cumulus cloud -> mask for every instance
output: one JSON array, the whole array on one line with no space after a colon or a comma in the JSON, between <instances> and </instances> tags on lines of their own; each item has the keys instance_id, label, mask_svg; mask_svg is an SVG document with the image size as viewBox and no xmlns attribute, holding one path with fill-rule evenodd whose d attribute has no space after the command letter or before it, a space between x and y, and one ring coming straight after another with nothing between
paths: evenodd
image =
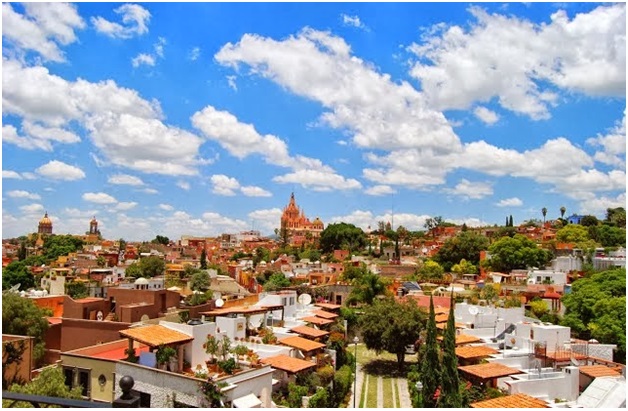
<instances>
[{"instance_id":1,"label":"cumulus cloud","mask_svg":"<svg viewBox=\"0 0 628 411\"><path fill-rule=\"evenodd\" d=\"M132 59L132 65L135 69L141 65L154 66L155 64L155 58L151 55L145 53L141 53Z\"/></svg>"},{"instance_id":2,"label":"cumulus cloud","mask_svg":"<svg viewBox=\"0 0 628 411\"><path fill-rule=\"evenodd\" d=\"M8 192L7 193L8 196L14 198L24 198L33 200L37 200L41 199L40 195L26 191L22 190L13 190Z\"/></svg>"},{"instance_id":3,"label":"cumulus cloud","mask_svg":"<svg viewBox=\"0 0 628 411\"><path fill-rule=\"evenodd\" d=\"M368 27L360 20L359 16L355 15L353 16L345 14L341 14L341 18L343 23L343 25L357 28L362 29L366 31L368 31Z\"/></svg>"},{"instance_id":4,"label":"cumulus cloud","mask_svg":"<svg viewBox=\"0 0 628 411\"><path fill-rule=\"evenodd\" d=\"M188 59L192 61L195 61L200 57L201 51L199 47L193 47L188 54Z\"/></svg>"},{"instance_id":5,"label":"cumulus cloud","mask_svg":"<svg viewBox=\"0 0 628 411\"><path fill-rule=\"evenodd\" d=\"M626 139L626 117L624 112L623 118L612 128L608 134L604 135L598 135L597 137L587 139L586 143L594 147L600 147L602 150L595 153L594 157L595 161L614 166L620 167L625 169Z\"/></svg>"},{"instance_id":6,"label":"cumulus cloud","mask_svg":"<svg viewBox=\"0 0 628 411\"><path fill-rule=\"evenodd\" d=\"M138 177L126 174L118 174L108 177L108 183L118 185L122 185L141 186L145 183Z\"/></svg>"},{"instance_id":7,"label":"cumulus cloud","mask_svg":"<svg viewBox=\"0 0 628 411\"><path fill-rule=\"evenodd\" d=\"M492 183L484 182L472 182L466 179L461 179L459 183L455 187L451 188L447 188L443 190L444 192L465 198L466 199L481 199L485 197L489 196L493 194L493 190Z\"/></svg>"},{"instance_id":8,"label":"cumulus cloud","mask_svg":"<svg viewBox=\"0 0 628 411\"><path fill-rule=\"evenodd\" d=\"M37 214L41 214L44 210L44 209L43 205L37 203L33 203L35 204L25 205L20 207L20 210L25 214L30 215Z\"/></svg>"},{"instance_id":9,"label":"cumulus cloud","mask_svg":"<svg viewBox=\"0 0 628 411\"><path fill-rule=\"evenodd\" d=\"M118 202L113 209L113 211L123 211L131 209L137 206L139 204L136 202Z\"/></svg>"},{"instance_id":10,"label":"cumulus cloud","mask_svg":"<svg viewBox=\"0 0 628 411\"><path fill-rule=\"evenodd\" d=\"M158 194L159 192L159 191L153 188L145 188L141 190L141 191L147 194Z\"/></svg>"},{"instance_id":11,"label":"cumulus cloud","mask_svg":"<svg viewBox=\"0 0 628 411\"><path fill-rule=\"evenodd\" d=\"M273 195L268 191L256 186L242 186L236 178L226 176L226 175L218 174L220 175L212 175L210 180L213 186L212 191L214 193L223 196L235 196L237 191L239 191L246 196L251 197L269 197Z\"/></svg>"},{"instance_id":12,"label":"cumulus cloud","mask_svg":"<svg viewBox=\"0 0 628 411\"><path fill-rule=\"evenodd\" d=\"M488 125L493 125L499 120L499 116L493 111L483 106L479 106L474 109L474 115L479 119Z\"/></svg>"},{"instance_id":13,"label":"cumulus cloud","mask_svg":"<svg viewBox=\"0 0 628 411\"><path fill-rule=\"evenodd\" d=\"M248 197L271 197L272 193L260 187L254 186L242 186L240 189L243 194Z\"/></svg>"},{"instance_id":14,"label":"cumulus cloud","mask_svg":"<svg viewBox=\"0 0 628 411\"><path fill-rule=\"evenodd\" d=\"M560 10L552 14L550 23L537 24L525 19L508 15L490 14L480 7L472 6L469 11L476 21L467 28L455 25L439 24L426 29L420 42L412 44L409 48L419 59L409 73L421 82L422 90L437 109L466 109L475 102L485 102L495 98L504 109L527 115L536 120L550 118L550 107L559 102L555 89L576 91L595 96L625 96L626 82L625 4L600 5L589 13L580 13L570 19L565 11Z\"/></svg>"},{"instance_id":15,"label":"cumulus cloud","mask_svg":"<svg viewBox=\"0 0 628 411\"><path fill-rule=\"evenodd\" d=\"M236 76L232 75L231 75L226 76L226 77L229 87L235 91L237 91L237 85L235 79L236 81Z\"/></svg>"},{"instance_id":16,"label":"cumulus cloud","mask_svg":"<svg viewBox=\"0 0 628 411\"><path fill-rule=\"evenodd\" d=\"M310 188L316 191L349 190L358 189L362 187L360 182L351 178L346 178L333 172L325 170L299 170L297 171L280 176L273 177L274 182L285 184L300 184L306 188Z\"/></svg>"},{"instance_id":17,"label":"cumulus cloud","mask_svg":"<svg viewBox=\"0 0 628 411\"><path fill-rule=\"evenodd\" d=\"M2 21L3 25L2 36L5 41L23 52L28 50L36 52L45 60L60 62L65 61L65 56L59 46L69 45L77 40L75 29L84 29L85 23L78 13L75 5L64 3L23 3L25 14L17 13L9 3L2 3Z\"/></svg>"},{"instance_id":18,"label":"cumulus cloud","mask_svg":"<svg viewBox=\"0 0 628 411\"><path fill-rule=\"evenodd\" d=\"M56 180L73 181L85 178L85 173L79 168L62 162L57 160L53 160L35 169L36 173L44 177Z\"/></svg>"},{"instance_id":19,"label":"cumulus cloud","mask_svg":"<svg viewBox=\"0 0 628 411\"><path fill-rule=\"evenodd\" d=\"M170 211L174 210L174 207L168 204L162 204L164 203L160 204L159 203L159 208L166 211Z\"/></svg>"},{"instance_id":20,"label":"cumulus cloud","mask_svg":"<svg viewBox=\"0 0 628 411\"><path fill-rule=\"evenodd\" d=\"M99 204L108 204L117 203L116 199L110 195L102 192L95 193L87 192L82 195L83 200Z\"/></svg>"},{"instance_id":21,"label":"cumulus cloud","mask_svg":"<svg viewBox=\"0 0 628 411\"><path fill-rule=\"evenodd\" d=\"M190 183L189 183L185 181L177 181L176 185L180 188L187 191L191 189Z\"/></svg>"},{"instance_id":22,"label":"cumulus cloud","mask_svg":"<svg viewBox=\"0 0 628 411\"><path fill-rule=\"evenodd\" d=\"M280 227L279 226L282 213L282 210L278 208L274 208L270 209L266 209L256 210L249 213L248 216L251 219L254 226L255 227L264 234L273 234L275 229Z\"/></svg>"},{"instance_id":23,"label":"cumulus cloud","mask_svg":"<svg viewBox=\"0 0 628 411\"><path fill-rule=\"evenodd\" d=\"M113 11L120 15L123 24L118 23L107 20L100 16L92 17L91 21L95 29L99 32L113 38L129 39L137 35L141 35L148 32L148 26L151 16L150 12L141 6L136 4L124 4Z\"/></svg>"},{"instance_id":24,"label":"cumulus cloud","mask_svg":"<svg viewBox=\"0 0 628 411\"><path fill-rule=\"evenodd\" d=\"M51 152L53 149L51 142L63 143L68 144L80 142L80 138L74 133L64 129L56 127L46 127L26 121L23 121L21 129L24 134L20 136L17 130L13 125L4 125L2 128L3 142L13 144L21 148L29 150L33 150L37 149Z\"/></svg>"},{"instance_id":25,"label":"cumulus cloud","mask_svg":"<svg viewBox=\"0 0 628 411\"><path fill-rule=\"evenodd\" d=\"M503 199L496 203L496 206L501 207L518 207L523 205L523 201L516 197L512 197L512 198Z\"/></svg>"},{"instance_id":26,"label":"cumulus cloud","mask_svg":"<svg viewBox=\"0 0 628 411\"><path fill-rule=\"evenodd\" d=\"M12 170L2 170L2 178L11 179L21 179L23 178L19 173Z\"/></svg>"},{"instance_id":27,"label":"cumulus cloud","mask_svg":"<svg viewBox=\"0 0 628 411\"><path fill-rule=\"evenodd\" d=\"M365 190L365 194L371 195L374 196L381 196L395 193L396 191L391 187L387 185L375 185Z\"/></svg>"}]
</instances>

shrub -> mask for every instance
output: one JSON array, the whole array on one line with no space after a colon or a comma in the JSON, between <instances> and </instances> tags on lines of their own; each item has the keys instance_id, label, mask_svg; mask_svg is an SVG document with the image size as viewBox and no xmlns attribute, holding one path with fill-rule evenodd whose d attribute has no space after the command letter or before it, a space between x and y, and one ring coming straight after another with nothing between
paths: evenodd
<instances>
[{"instance_id":1,"label":"shrub","mask_svg":"<svg viewBox=\"0 0 628 411\"><path fill-rule=\"evenodd\" d=\"M302 397L308 395L308 387L299 385L293 383L289 383L288 388L288 396L287 400L289 408L301 408L302 404Z\"/></svg>"},{"instance_id":2,"label":"shrub","mask_svg":"<svg viewBox=\"0 0 628 411\"><path fill-rule=\"evenodd\" d=\"M344 365L335 373L334 378L334 394L333 399L336 404L330 404L330 406L339 407L343 402L348 392L350 391L353 380L352 375L352 370L349 365Z\"/></svg>"},{"instance_id":3,"label":"shrub","mask_svg":"<svg viewBox=\"0 0 628 411\"><path fill-rule=\"evenodd\" d=\"M327 365L323 367L322 367L317 370L317 373L320 379L321 383L321 385L326 386L330 384L334 377L334 369L331 365Z\"/></svg>"},{"instance_id":4,"label":"shrub","mask_svg":"<svg viewBox=\"0 0 628 411\"><path fill-rule=\"evenodd\" d=\"M315 394L311 397L308 404L308 408L327 408L329 405L329 394L327 388L319 388Z\"/></svg>"},{"instance_id":5,"label":"shrub","mask_svg":"<svg viewBox=\"0 0 628 411\"><path fill-rule=\"evenodd\" d=\"M229 374L233 374L233 372L236 367L236 363L234 359L232 358L227 359L229 360L224 361L220 361L217 363L221 370L222 369L225 373Z\"/></svg>"}]
</instances>

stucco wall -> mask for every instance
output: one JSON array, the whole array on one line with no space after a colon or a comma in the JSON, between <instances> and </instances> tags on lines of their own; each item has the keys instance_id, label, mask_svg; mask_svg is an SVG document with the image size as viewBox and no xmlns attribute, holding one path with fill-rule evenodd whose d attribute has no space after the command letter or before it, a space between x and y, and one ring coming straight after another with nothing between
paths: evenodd
<instances>
[{"instance_id":1,"label":"stucco wall","mask_svg":"<svg viewBox=\"0 0 628 411\"><path fill-rule=\"evenodd\" d=\"M112 402L114 398L114 388L116 385L116 376L115 372L116 366L116 361L110 360L90 358L73 354L61 353L62 366L67 367L75 367L90 370L90 385L89 390L91 399L104 402ZM106 380L104 385L99 385L99 380L100 374L104 376Z\"/></svg>"},{"instance_id":2,"label":"stucco wall","mask_svg":"<svg viewBox=\"0 0 628 411\"><path fill-rule=\"evenodd\" d=\"M132 324L126 323L68 319L64 318L61 324L60 342L59 346L61 351L67 351L106 342L118 340L121 338L118 331L126 329Z\"/></svg>"}]
</instances>

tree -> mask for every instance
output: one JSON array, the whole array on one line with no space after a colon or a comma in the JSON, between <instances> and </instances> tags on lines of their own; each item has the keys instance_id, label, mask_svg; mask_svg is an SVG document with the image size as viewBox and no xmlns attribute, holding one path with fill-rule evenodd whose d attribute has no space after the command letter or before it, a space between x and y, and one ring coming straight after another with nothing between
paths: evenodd
<instances>
[{"instance_id":1,"label":"tree","mask_svg":"<svg viewBox=\"0 0 628 411\"><path fill-rule=\"evenodd\" d=\"M463 408L463 402L460 390L460 380L458 372L458 363L455 351L456 346L455 342L456 334L454 315L454 301L452 292L451 298L449 314L443 342L442 381L441 400L439 406L446 408Z\"/></svg>"},{"instance_id":2,"label":"tree","mask_svg":"<svg viewBox=\"0 0 628 411\"><path fill-rule=\"evenodd\" d=\"M2 269L2 289L5 290L10 288L20 283L20 289L25 290L35 287L35 278L28 268L26 260L14 261Z\"/></svg>"},{"instance_id":3,"label":"tree","mask_svg":"<svg viewBox=\"0 0 628 411\"><path fill-rule=\"evenodd\" d=\"M625 246L626 242L626 229L624 228L603 224L601 225L588 227L589 237L604 247L614 247Z\"/></svg>"},{"instance_id":4,"label":"tree","mask_svg":"<svg viewBox=\"0 0 628 411\"><path fill-rule=\"evenodd\" d=\"M486 237L470 231L465 232L461 232L453 238L448 239L438 251L434 259L442 265L445 271L450 271L452 266L459 263L463 259L474 265L478 265L480 258L480 252L487 249L489 245L489 241Z\"/></svg>"},{"instance_id":5,"label":"tree","mask_svg":"<svg viewBox=\"0 0 628 411\"><path fill-rule=\"evenodd\" d=\"M205 348L206 353L210 355L210 359L211 361L215 361L217 353L218 353L220 348L220 344L217 339L213 336L208 334L207 337L206 341L203 345L203 348Z\"/></svg>"},{"instance_id":6,"label":"tree","mask_svg":"<svg viewBox=\"0 0 628 411\"><path fill-rule=\"evenodd\" d=\"M135 262L131 264L125 269L125 277L137 279L138 278L143 277L143 275L142 271L138 262Z\"/></svg>"},{"instance_id":7,"label":"tree","mask_svg":"<svg viewBox=\"0 0 628 411\"><path fill-rule=\"evenodd\" d=\"M428 232L439 226L443 225L443 219L440 215L435 217L426 219L424 226Z\"/></svg>"},{"instance_id":8,"label":"tree","mask_svg":"<svg viewBox=\"0 0 628 411\"><path fill-rule=\"evenodd\" d=\"M126 246L127 242L122 238L121 237L118 241L119 245L118 244L119 250L120 252L124 253L126 249Z\"/></svg>"},{"instance_id":9,"label":"tree","mask_svg":"<svg viewBox=\"0 0 628 411\"><path fill-rule=\"evenodd\" d=\"M21 241L17 256L19 261L26 259L27 255L26 243L25 241Z\"/></svg>"},{"instance_id":10,"label":"tree","mask_svg":"<svg viewBox=\"0 0 628 411\"><path fill-rule=\"evenodd\" d=\"M513 221L513 217L511 214L509 217L509 227L513 227L514 226Z\"/></svg>"},{"instance_id":11,"label":"tree","mask_svg":"<svg viewBox=\"0 0 628 411\"><path fill-rule=\"evenodd\" d=\"M209 289L211 284L209 274L205 271L200 271L192 275L190 282L190 288L193 290L198 290L203 291Z\"/></svg>"},{"instance_id":12,"label":"tree","mask_svg":"<svg viewBox=\"0 0 628 411\"><path fill-rule=\"evenodd\" d=\"M560 208L560 218L563 219L566 211L566 207L562 206Z\"/></svg>"},{"instance_id":13,"label":"tree","mask_svg":"<svg viewBox=\"0 0 628 411\"><path fill-rule=\"evenodd\" d=\"M344 249L355 252L366 247L367 241L365 233L358 227L352 224L342 223L330 224L321 233L319 241L320 246L323 253L330 253L337 249Z\"/></svg>"},{"instance_id":14,"label":"tree","mask_svg":"<svg viewBox=\"0 0 628 411\"><path fill-rule=\"evenodd\" d=\"M491 257L483 261L484 266L494 271L506 272L507 273L515 269L525 269L531 267L543 267L552 259L552 253L537 247L536 243L521 235L516 235L513 237L502 237L490 246L488 250Z\"/></svg>"},{"instance_id":15,"label":"tree","mask_svg":"<svg viewBox=\"0 0 628 411\"><path fill-rule=\"evenodd\" d=\"M556 232L556 239L561 242L572 243L578 243L585 242L589 240L589 233L587 228L581 225L577 224L571 224L562 228Z\"/></svg>"},{"instance_id":16,"label":"tree","mask_svg":"<svg viewBox=\"0 0 628 411\"><path fill-rule=\"evenodd\" d=\"M421 380L423 384L423 390L422 392L423 402L422 406L426 408L436 408L438 404L438 400L433 397L441 384L441 365L439 359L439 350L436 338L436 326L433 299L430 295L430 305L429 314L424 352L421 358L421 364L420 368Z\"/></svg>"},{"instance_id":17,"label":"tree","mask_svg":"<svg viewBox=\"0 0 628 411\"><path fill-rule=\"evenodd\" d=\"M12 385L9 391L17 393L72 399L81 399L82 387L76 387L70 390L65 384L65 378L61 368L56 367L44 368L38 377L34 379L29 383L23 385L17 384ZM21 408L27 407L31 404L19 402L13 406Z\"/></svg>"},{"instance_id":18,"label":"tree","mask_svg":"<svg viewBox=\"0 0 628 411\"><path fill-rule=\"evenodd\" d=\"M98 256L96 260L97 262L97 266L103 268L101 267L105 267L107 263L107 260L102 256Z\"/></svg>"},{"instance_id":19,"label":"tree","mask_svg":"<svg viewBox=\"0 0 628 411\"><path fill-rule=\"evenodd\" d=\"M622 207L615 208L607 208L606 217L603 224L607 224L613 226L626 228L626 210Z\"/></svg>"},{"instance_id":20,"label":"tree","mask_svg":"<svg viewBox=\"0 0 628 411\"><path fill-rule=\"evenodd\" d=\"M165 264L164 260L160 257L156 256L151 256L143 258L138 262L142 271L143 276L151 278L160 275L164 273L165 269Z\"/></svg>"},{"instance_id":21,"label":"tree","mask_svg":"<svg viewBox=\"0 0 628 411\"><path fill-rule=\"evenodd\" d=\"M547 209L548 208L544 207L542 208L543 222L544 223L545 223L545 219L547 214Z\"/></svg>"},{"instance_id":22,"label":"tree","mask_svg":"<svg viewBox=\"0 0 628 411\"><path fill-rule=\"evenodd\" d=\"M207 256L205 248L203 248L201 252L200 259L200 268L204 270L205 269L207 269Z\"/></svg>"},{"instance_id":23,"label":"tree","mask_svg":"<svg viewBox=\"0 0 628 411\"><path fill-rule=\"evenodd\" d=\"M282 273L278 272L279 273L273 273L264 284L263 287L265 291L275 291L280 289L286 287L290 286L291 284L290 280Z\"/></svg>"},{"instance_id":24,"label":"tree","mask_svg":"<svg viewBox=\"0 0 628 411\"><path fill-rule=\"evenodd\" d=\"M458 275L467 274L477 274L478 270L476 266L468 262L464 259L462 259L459 263L454 265L451 269L452 272L458 274Z\"/></svg>"},{"instance_id":25,"label":"tree","mask_svg":"<svg viewBox=\"0 0 628 411\"><path fill-rule=\"evenodd\" d=\"M409 299L401 303L392 298L388 298L381 300L375 300L372 305L366 307L359 321L362 337L367 348L375 350L378 354L383 351L387 351L396 355L399 369L403 369L406 347L414 344L419 337L424 315L413 300Z\"/></svg>"},{"instance_id":26,"label":"tree","mask_svg":"<svg viewBox=\"0 0 628 411\"><path fill-rule=\"evenodd\" d=\"M31 299L21 297L17 294L13 293L3 293L2 300L2 332L5 334L22 335L34 337L34 343L33 356L36 362L40 362L43 358L44 352L44 339L45 333L48 328L48 322L46 317L52 315L51 311L39 308Z\"/></svg>"},{"instance_id":27,"label":"tree","mask_svg":"<svg viewBox=\"0 0 628 411\"><path fill-rule=\"evenodd\" d=\"M421 280L434 279L441 279L444 273L444 269L438 262L431 260L426 260L423 264L418 270L419 277Z\"/></svg>"},{"instance_id":28,"label":"tree","mask_svg":"<svg viewBox=\"0 0 628 411\"><path fill-rule=\"evenodd\" d=\"M499 296L499 292L498 285L488 283L484 285L480 294L481 298L485 300L490 303L490 302L494 302L498 297Z\"/></svg>"},{"instance_id":29,"label":"tree","mask_svg":"<svg viewBox=\"0 0 628 411\"><path fill-rule=\"evenodd\" d=\"M579 224L586 227L592 226L596 226L599 224L599 220L595 216L591 215L585 215L580 219L580 223Z\"/></svg>"},{"instance_id":30,"label":"tree","mask_svg":"<svg viewBox=\"0 0 628 411\"><path fill-rule=\"evenodd\" d=\"M89 296L89 290L85 283L81 281L71 281L65 284L65 288L66 294L70 296L71 298L76 299L84 298Z\"/></svg>"},{"instance_id":31,"label":"tree","mask_svg":"<svg viewBox=\"0 0 628 411\"><path fill-rule=\"evenodd\" d=\"M152 243L166 245L168 245L170 241L169 238L165 236L158 235L150 242Z\"/></svg>"},{"instance_id":32,"label":"tree","mask_svg":"<svg viewBox=\"0 0 628 411\"><path fill-rule=\"evenodd\" d=\"M361 303L370 305L377 296L386 294L386 283L383 278L376 274L367 271L367 272L358 277L354 278L352 282L353 288L346 301L350 304Z\"/></svg>"}]
</instances>

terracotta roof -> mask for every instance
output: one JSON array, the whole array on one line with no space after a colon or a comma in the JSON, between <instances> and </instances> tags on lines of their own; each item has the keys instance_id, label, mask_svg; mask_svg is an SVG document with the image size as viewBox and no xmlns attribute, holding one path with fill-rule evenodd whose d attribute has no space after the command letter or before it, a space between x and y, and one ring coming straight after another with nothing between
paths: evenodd
<instances>
[{"instance_id":1,"label":"terracotta roof","mask_svg":"<svg viewBox=\"0 0 628 411\"><path fill-rule=\"evenodd\" d=\"M498 378L516 374L520 374L523 372L514 368L509 367L499 363L484 363L474 365L457 367L458 369L464 372L473 376L478 377L485 380L487 379Z\"/></svg>"},{"instance_id":2,"label":"terracotta roof","mask_svg":"<svg viewBox=\"0 0 628 411\"><path fill-rule=\"evenodd\" d=\"M545 401L538 399L522 393L511 395L478 402L470 404L470 408L550 408Z\"/></svg>"},{"instance_id":3,"label":"terracotta roof","mask_svg":"<svg viewBox=\"0 0 628 411\"><path fill-rule=\"evenodd\" d=\"M455 351L456 356L465 359L470 359L475 358L486 357L499 352L491 347L485 346L462 346L456 348Z\"/></svg>"},{"instance_id":4,"label":"terracotta roof","mask_svg":"<svg viewBox=\"0 0 628 411\"><path fill-rule=\"evenodd\" d=\"M604 365L592 365L590 366L583 366L579 367L580 373L593 378L611 376L617 376L622 375L614 369L608 367Z\"/></svg>"},{"instance_id":5,"label":"terracotta roof","mask_svg":"<svg viewBox=\"0 0 628 411\"><path fill-rule=\"evenodd\" d=\"M441 314L435 315L435 320L437 323L446 322L448 319L448 314L443 313Z\"/></svg>"},{"instance_id":6,"label":"terracotta roof","mask_svg":"<svg viewBox=\"0 0 628 411\"><path fill-rule=\"evenodd\" d=\"M320 317L326 319L333 319L339 317L339 316L340 315L329 312L321 310L319 310L314 312L315 316Z\"/></svg>"},{"instance_id":7,"label":"terracotta roof","mask_svg":"<svg viewBox=\"0 0 628 411\"><path fill-rule=\"evenodd\" d=\"M436 327L442 330L445 330L447 326L447 322L442 322L444 323L438 323L437 322ZM465 328L466 328L466 325L464 323L456 322L455 323L455 328L460 328L458 329Z\"/></svg>"},{"instance_id":8,"label":"terracotta roof","mask_svg":"<svg viewBox=\"0 0 628 411\"><path fill-rule=\"evenodd\" d=\"M546 353L546 357L553 360L558 361L568 361L572 358L579 360L583 360L587 358L587 356L583 354L577 353L570 350L561 350L559 351L549 351Z\"/></svg>"},{"instance_id":9,"label":"terracotta roof","mask_svg":"<svg viewBox=\"0 0 628 411\"><path fill-rule=\"evenodd\" d=\"M147 326L137 327L119 331L120 335L134 340L152 347L156 347L162 344L166 345L171 344L182 343L191 341L195 338L186 334L168 328L160 325L149 325Z\"/></svg>"},{"instance_id":10,"label":"terracotta roof","mask_svg":"<svg viewBox=\"0 0 628 411\"><path fill-rule=\"evenodd\" d=\"M62 318L54 317L47 317L48 322L50 325L54 325L61 324L62 322Z\"/></svg>"},{"instance_id":11,"label":"terracotta roof","mask_svg":"<svg viewBox=\"0 0 628 411\"><path fill-rule=\"evenodd\" d=\"M290 329L294 332L308 337L317 338L325 336L329 334L329 332L327 331L320 330L307 326L300 326Z\"/></svg>"},{"instance_id":12,"label":"terracotta roof","mask_svg":"<svg viewBox=\"0 0 628 411\"><path fill-rule=\"evenodd\" d=\"M301 320L318 325L325 325L333 323L333 322L334 321L321 318L319 317L312 316L308 317L305 317L301 318Z\"/></svg>"},{"instance_id":13,"label":"terracotta roof","mask_svg":"<svg viewBox=\"0 0 628 411\"><path fill-rule=\"evenodd\" d=\"M278 355L276 356L260 359L261 363L270 365L271 367L292 373L296 373L307 369L316 367L316 363L287 356L288 355Z\"/></svg>"},{"instance_id":14,"label":"terracotta roof","mask_svg":"<svg viewBox=\"0 0 628 411\"><path fill-rule=\"evenodd\" d=\"M341 308L341 305L334 304L328 303L315 303L314 305L318 307L319 307L330 310L336 310Z\"/></svg>"},{"instance_id":15,"label":"terracotta roof","mask_svg":"<svg viewBox=\"0 0 628 411\"><path fill-rule=\"evenodd\" d=\"M460 345L474 343L480 342L483 340L478 337L466 334L460 334L456 335L455 343L456 345ZM438 335L437 340L441 341L443 340L443 336L439 336Z\"/></svg>"},{"instance_id":16,"label":"terracotta roof","mask_svg":"<svg viewBox=\"0 0 628 411\"><path fill-rule=\"evenodd\" d=\"M309 340L298 336L289 337L279 340L280 343L306 352L313 351L325 347L325 344L320 343Z\"/></svg>"}]
</instances>

